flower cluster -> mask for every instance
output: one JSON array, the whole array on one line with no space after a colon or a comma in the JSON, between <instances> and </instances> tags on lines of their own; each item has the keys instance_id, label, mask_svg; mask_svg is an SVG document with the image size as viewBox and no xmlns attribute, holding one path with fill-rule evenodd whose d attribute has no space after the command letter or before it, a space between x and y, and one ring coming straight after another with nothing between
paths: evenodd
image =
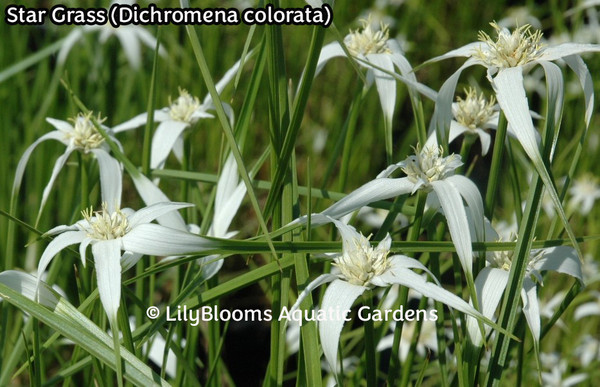
<instances>
[{"instance_id":1,"label":"flower cluster","mask_svg":"<svg viewBox=\"0 0 600 387\"><path fill-rule=\"evenodd\" d=\"M382 23L381 22L380 30L374 31L371 27L371 21L368 19L362 19L362 31L356 30L350 33L345 39L345 43L350 53L355 56L373 54L390 54L393 52L388 48L387 43L389 36L388 26Z\"/></svg>"},{"instance_id":2,"label":"flower cluster","mask_svg":"<svg viewBox=\"0 0 600 387\"><path fill-rule=\"evenodd\" d=\"M74 118L70 119L73 124L73 130L65 132L65 140L69 142L70 146L82 150L87 153L92 149L98 148L105 140L95 127L91 120L92 111L87 114L79 114ZM102 123L106 118L102 119L100 115L98 115L97 120L98 123Z\"/></svg>"},{"instance_id":3,"label":"flower cluster","mask_svg":"<svg viewBox=\"0 0 600 387\"><path fill-rule=\"evenodd\" d=\"M483 93L479 94L477 92L474 88L465 89L465 98L457 97L456 107L453 112L456 122L474 132L476 128L484 127L496 114L495 105L495 99L492 95L488 102Z\"/></svg>"},{"instance_id":4,"label":"flower cluster","mask_svg":"<svg viewBox=\"0 0 600 387\"><path fill-rule=\"evenodd\" d=\"M415 149L415 154L407 157L407 159L397 164L407 176L407 177L414 185L413 192L421 188L427 191L431 191L432 189L431 182L442 180L453 175L455 170L463 164L459 155L453 154L442 158L443 151L443 147L425 147L420 150L418 145Z\"/></svg>"},{"instance_id":5,"label":"flower cluster","mask_svg":"<svg viewBox=\"0 0 600 387\"><path fill-rule=\"evenodd\" d=\"M339 268L342 276L346 281L352 284L362 286L371 286L370 281L375 277L379 276L389 269L390 265L388 258L389 251L392 239L388 236L383 242L374 249L369 242L369 238L360 237L352 240L343 252L343 253L334 259L334 265Z\"/></svg>"},{"instance_id":6,"label":"flower cluster","mask_svg":"<svg viewBox=\"0 0 600 387\"><path fill-rule=\"evenodd\" d=\"M530 25L525 25L515 29L511 33L506 29L501 28L497 23L493 22L490 25L496 30L497 38L495 42L488 34L482 31L479 32L479 40L485 44L474 49L473 57L480 59L486 66L505 67L514 67L524 65L540 58L543 50L543 44L540 43L543 34L538 30L532 31Z\"/></svg>"}]
</instances>

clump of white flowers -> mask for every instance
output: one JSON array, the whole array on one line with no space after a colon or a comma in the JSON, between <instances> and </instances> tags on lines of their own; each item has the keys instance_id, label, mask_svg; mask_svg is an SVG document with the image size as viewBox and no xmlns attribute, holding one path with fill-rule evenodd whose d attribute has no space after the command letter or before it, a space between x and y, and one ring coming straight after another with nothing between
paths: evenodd
<instances>
[{"instance_id":1,"label":"clump of white flowers","mask_svg":"<svg viewBox=\"0 0 600 387\"><path fill-rule=\"evenodd\" d=\"M65 132L65 138L74 148L83 150L87 153L92 149L98 148L104 141L104 137L98 132L91 119L93 113L91 112L86 114L80 113L75 117L69 119L73 124L72 131ZM96 121L100 124L106 120L106 118L101 118L100 114L98 114Z\"/></svg>"},{"instance_id":2,"label":"clump of white flowers","mask_svg":"<svg viewBox=\"0 0 600 387\"><path fill-rule=\"evenodd\" d=\"M344 41L350 53L355 56L371 54L391 53L391 51L388 47L387 42L389 38L389 29L387 25L383 23L380 24L380 30L373 30L370 23L371 16L367 19L362 19L361 21L363 28L362 30L351 31Z\"/></svg>"},{"instance_id":3,"label":"clump of white flowers","mask_svg":"<svg viewBox=\"0 0 600 387\"><path fill-rule=\"evenodd\" d=\"M391 239L388 235L377 247L373 248L369 242L369 239L360 234L360 236L347 245L342 254L334 259L334 265L338 267L345 280L352 284L362 286L368 286L372 278L380 275L389 269L390 265L388 258L389 251L391 244Z\"/></svg>"},{"instance_id":4,"label":"clump of white flowers","mask_svg":"<svg viewBox=\"0 0 600 387\"><path fill-rule=\"evenodd\" d=\"M543 45L540 41L542 37L542 32L538 30L532 31L531 26L527 24L515 29L510 33L508 29L500 27L497 23L493 22L489 24L497 31L497 39L495 42L486 32L480 31L478 36L479 40L485 44L475 49L473 56L483 61L488 66L503 68L521 66L533 61L539 59L543 51Z\"/></svg>"},{"instance_id":5,"label":"clump of white flowers","mask_svg":"<svg viewBox=\"0 0 600 387\"><path fill-rule=\"evenodd\" d=\"M87 237L98 240L107 240L116 239L122 237L130 230L128 218L121 209L117 209L113 212L109 211L107 203L102 203L102 210L94 212L92 207L82 211L82 215L87 222L88 223L85 228Z\"/></svg>"},{"instance_id":6,"label":"clump of white flowers","mask_svg":"<svg viewBox=\"0 0 600 387\"><path fill-rule=\"evenodd\" d=\"M442 180L454 174L455 169L459 167L463 164L460 155L452 154L442 158L443 151L443 147L427 146L422 149L417 145L414 155L410 155L403 161L397 164L407 176L408 180L415 184L413 192L420 188L431 191L430 182Z\"/></svg>"},{"instance_id":7,"label":"clump of white flowers","mask_svg":"<svg viewBox=\"0 0 600 387\"><path fill-rule=\"evenodd\" d=\"M193 121L197 120L197 117L194 117L194 113L201 108L201 104L198 98L191 95L186 89L179 88L179 97L173 102L169 96L169 115L173 120L178 121L189 123L193 123Z\"/></svg>"},{"instance_id":8,"label":"clump of white flowers","mask_svg":"<svg viewBox=\"0 0 600 387\"><path fill-rule=\"evenodd\" d=\"M496 112L494 108L496 101L492 95L488 101L483 93L479 94L477 92L474 88L465 89L466 98L457 97L457 102L453 110L453 114L457 122L467 128L473 131L477 128L484 126Z\"/></svg>"}]
</instances>

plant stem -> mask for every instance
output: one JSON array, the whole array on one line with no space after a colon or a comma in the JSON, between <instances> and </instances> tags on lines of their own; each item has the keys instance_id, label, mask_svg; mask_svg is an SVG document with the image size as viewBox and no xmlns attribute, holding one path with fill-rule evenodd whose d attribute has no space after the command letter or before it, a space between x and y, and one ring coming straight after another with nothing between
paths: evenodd
<instances>
[{"instance_id":1,"label":"plant stem","mask_svg":"<svg viewBox=\"0 0 600 387\"><path fill-rule=\"evenodd\" d=\"M387 381L388 385L395 385L395 379L400 368L400 364L399 349L403 326L403 321L398 321L394 333L392 349L389 366L388 376ZM411 229L409 231L407 238L408 241L415 241L419 236L427 194L422 191L418 191L417 198L416 212ZM399 292L397 301L395 305L395 310L407 304L408 296L408 287L401 287Z\"/></svg>"},{"instance_id":2,"label":"plant stem","mask_svg":"<svg viewBox=\"0 0 600 387\"><path fill-rule=\"evenodd\" d=\"M366 319L364 322L365 340L366 372L367 386L377 386L377 376L376 353L376 343L374 332L374 328L372 319ZM363 302L371 311L373 308L372 291L368 291L363 294Z\"/></svg>"},{"instance_id":3,"label":"plant stem","mask_svg":"<svg viewBox=\"0 0 600 387\"><path fill-rule=\"evenodd\" d=\"M493 212L496 200L497 187L501 176L500 172L502 165L502 160L506 137L508 123L502 110L499 115L499 120L496 132L495 141L493 151L492 161L490 169L485 200L485 214L487 218L492 219Z\"/></svg>"}]
</instances>

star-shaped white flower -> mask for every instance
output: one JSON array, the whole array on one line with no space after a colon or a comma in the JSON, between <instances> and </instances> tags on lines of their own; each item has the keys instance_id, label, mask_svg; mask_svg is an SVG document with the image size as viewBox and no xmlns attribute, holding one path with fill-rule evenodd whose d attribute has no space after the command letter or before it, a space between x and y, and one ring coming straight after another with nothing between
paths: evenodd
<instances>
[{"instance_id":1,"label":"star-shaped white flower","mask_svg":"<svg viewBox=\"0 0 600 387\"><path fill-rule=\"evenodd\" d=\"M93 112L84 115L81 113L74 118L70 119L71 123L53 118L46 118L47 122L54 126L56 130L47 133L38 139L27 148L18 163L12 190L13 196L17 194L20 188L27 163L34 149L42 142L48 140L57 140L66 146L65 151L55 162L50 179L43 192L38 216L38 220L45 205L56 178L73 151L78 150L86 154L91 153L97 158L100 174L100 183L103 200L110 196L114 198L115 192L106 192L106 190L120 190L121 184L119 180L121 175L121 168L119 164L109 153L109 148L104 139L95 127L91 119ZM119 142L114 138L109 128L102 126L112 140L120 146ZM100 124L103 120L98 114L97 120Z\"/></svg>"},{"instance_id":2,"label":"star-shaped white flower","mask_svg":"<svg viewBox=\"0 0 600 387\"><path fill-rule=\"evenodd\" d=\"M395 73L395 67L399 70L401 75L400 79L409 86L409 91L417 90L431 99L435 99L436 93L424 85L420 84L417 80L412 67L404 55L400 45L395 39L389 39L388 26L382 23L379 30L373 29L371 22L368 18L361 20L362 29L350 32L344 39L344 43L349 53L358 60L358 64L367 68L367 81L371 82L374 78L386 124L391 128L396 99L396 79L380 69L385 70L390 73ZM345 57L346 53L338 41L326 45L322 48L315 72L315 77L330 59L337 57Z\"/></svg>"},{"instance_id":3,"label":"star-shaped white flower","mask_svg":"<svg viewBox=\"0 0 600 387\"><path fill-rule=\"evenodd\" d=\"M537 348L541 331L540 309L535 281L542 283L542 272L551 271L567 274L583 282L583 277L580 261L574 248L567 246L559 246L542 249L532 249L528 258L527 266L524 276L521 294L523 305L522 309ZM475 281L475 285L479 306L483 315L492 319L509 280L509 273L512 263L514 251L496 251L485 254L489 265L480 271ZM467 323L468 331L472 342L477 346L483 345L483 340L479 326L475 320L468 318ZM488 240L498 240L498 236L490 226L486 233Z\"/></svg>"},{"instance_id":4,"label":"star-shaped white flower","mask_svg":"<svg viewBox=\"0 0 600 387\"><path fill-rule=\"evenodd\" d=\"M455 169L462 165L459 155L454 154L444 157L441 147L426 147L421 150L417 147L414 155L409 156L403 161L390 166L371 181L358 188L319 214L312 214L311 219L312 225L319 225L329 222L328 217L337 219L370 203L395 197L401 195L414 193L418 190L423 190L429 194L434 193L440 204L448 223L448 227L463 269L467 275L472 275L472 266L473 254L470 227L470 223L474 226L475 235L478 240L483 240L484 222L482 198L476 185L469 179L463 176L454 174ZM388 178L398 167L408 176L400 178ZM468 222L464 199L471 214L472 222ZM305 223L309 219L304 215L293 223Z\"/></svg>"},{"instance_id":5,"label":"star-shaped white flower","mask_svg":"<svg viewBox=\"0 0 600 387\"><path fill-rule=\"evenodd\" d=\"M38 279L42 275L53 258L63 249L78 243L82 264L86 266L86 249L91 245L101 302L112 324L115 320L120 303L121 283L121 272L131 267L144 255L156 255L161 256L199 252L215 246L215 242L199 236L160 225L150 223L162 215L183 208L193 206L188 203L163 202L154 204L137 211L120 208L120 190L121 174L119 170L118 176L119 186L115 189L108 191L114 194L106 197L101 210L94 212L90 209L82 211L83 219L70 226L62 225L49 230L45 235L56 236L48 245L41 257L38 266Z\"/></svg>"},{"instance_id":6,"label":"star-shaped white flower","mask_svg":"<svg viewBox=\"0 0 600 387\"><path fill-rule=\"evenodd\" d=\"M479 318L481 316L473 307L457 296L438 285L427 281L424 277L414 272L413 269L422 270L431 275L428 269L417 260L403 255L390 255L391 239L388 234L376 247L372 247L368 239L358 232L352 227L332 218L327 219L334 223L340 233L343 242L342 253L334 258L334 266L339 270L338 274L323 274L310 283L302 292L290 310L290 315L298 308L302 301L312 290L325 283L330 283L325 293L320 309L326 311L336 309L343 311L350 310L355 300L367 290L376 287L386 287L397 284L413 289L424 296L441 302L459 311ZM342 318L320 321L319 330L324 354L333 372L337 373L337 357L340 334L346 319Z\"/></svg>"},{"instance_id":7,"label":"star-shaped white flower","mask_svg":"<svg viewBox=\"0 0 600 387\"><path fill-rule=\"evenodd\" d=\"M210 101L206 101L202 104L197 97L193 96L186 90L179 88L179 96L173 101L169 96L169 106L154 112L154 120L160 123L153 135L151 149L151 157L150 164L151 168L162 168L170 152L173 151L177 159L181 162L183 155L183 134L184 130L191 127L200 119L215 117L206 111L212 106ZM114 127L113 129L115 133L133 129L145 124L148 116L147 113L143 113L128 121Z\"/></svg>"},{"instance_id":8,"label":"star-shaped white flower","mask_svg":"<svg viewBox=\"0 0 600 387\"><path fill-rule=\"evenodd\" d=\"M95 32L99 32L98 42L104 45L110 37L116 36L122 45L124 53L131 67L135 69L139 69L142 63L141 54L141 43L155 51L157 41L155 37L142 26L138 25L123 25L115 28L108 22L103 25L91 25L77 26L67 35L57 56L57 60L60 64L64 63L73 47L88 34ZM113 0L110 4L135 4L134 0ZM159 46L159 54L166 57L166 50L161 46Z\"/></svg>"},{"instance_id":9,"label":"star-shaped white flower","mask_svg":"<svg viewBox=\"0 0 600 387\"><path fill-rule=\"evenodd\" d=\"M209 93L201 104L198 98L192 95L187 90L179 88L179 96L174 101L169 98L169 106L154 111L154 121L160 122L153 136L151 150L151 157L150 164L151 168L162 168L171 150L181 163L183 155L183 132L194 125L198 120L215 117L207 112L215 107ZM146 124L148 117L148 113L142 113L113 128L114 134L134 129ZM237 72L241 62L237 61L216 85L217 92L221 93ZM223 104L231 122L233 120L233 111L229 105Z\"/></svg>"},{"instance_id":10,"label":"star-shaped white flower","mask_svg":"<svg viewBox=\"0 0 600 387\"><path fill-rule=\"evenodd\" d=\"M474 88L465 89L465 98L457 97L457 101L452 104L452 109L453 119L450 123L450 128L448 142L450 143L455 139L462 134L466 136L478 136L481 142L482 156L486 155L489 149L491 141L491 136L484 130L489 129L496 129L498 124L498 111L494 96L487 99L483 93L479 94ZM437 137L434 131L427 140L426 146L437 146Z\"/></svg>"},{"instance_id":11,"label":"star-shaped white flower","mask_svg":"<svg viewBox=\"0 0 600 387\"><path fill-rule=\"evenodd\" d=\"M523 71L537 64L541 65L545 72L554 122L560 122L564 89L564 82L560 68L551 62L562 58L576 74L584 91L586 108L585 119L586 126L589 125L594 102L593 85L590 73L579 54L600 51L600 45L568 43L551 46L544 45L541 41L542 35L541 31L533 31L529 25L520 26L511 32L495 23L490 23L498 35L494 41L486 32L480 32L478 42L469 44L428 61L432 62L454 57L468 57L467 61L451 76L443 84L437 96L436 106L432 123L435 129L439 131L442 139L447 138L446 130L450 127L452 100L458 80L463 70L471 66L479 64L487 67L487 77L494 88L499 105L514 133L536 169L550 195L573 244L577 246L574 234L569 224L560 200L541 155L536 138L536 131L533 124L524 87Z\"/></svg>"}]
</instances>

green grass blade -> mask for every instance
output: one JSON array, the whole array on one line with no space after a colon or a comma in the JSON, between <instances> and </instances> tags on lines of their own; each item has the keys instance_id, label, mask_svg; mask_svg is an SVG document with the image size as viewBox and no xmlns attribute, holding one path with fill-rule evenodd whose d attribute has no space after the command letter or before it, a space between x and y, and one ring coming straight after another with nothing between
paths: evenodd
<instances>
[{"instance_id":1,"label":"green grass blade","mask_svg":"<svg viewBox=\"0 0 600 387\"><path fill-rule=\"evenodd\" d=\"M77 344L114 370L116 370L115 355L111 338L80 312L63 298L47 287L46 290L53 293L56 300L53 310L49 308L31 300L12 287L1 281L0 286L0 295L3 299L35 317L42 322ZM167 382L161 379L145 364L124 348L120 347L123 364L123 376L128 380L139 385L159 385L168 386Z\"/></svg>"}]
</instances>

